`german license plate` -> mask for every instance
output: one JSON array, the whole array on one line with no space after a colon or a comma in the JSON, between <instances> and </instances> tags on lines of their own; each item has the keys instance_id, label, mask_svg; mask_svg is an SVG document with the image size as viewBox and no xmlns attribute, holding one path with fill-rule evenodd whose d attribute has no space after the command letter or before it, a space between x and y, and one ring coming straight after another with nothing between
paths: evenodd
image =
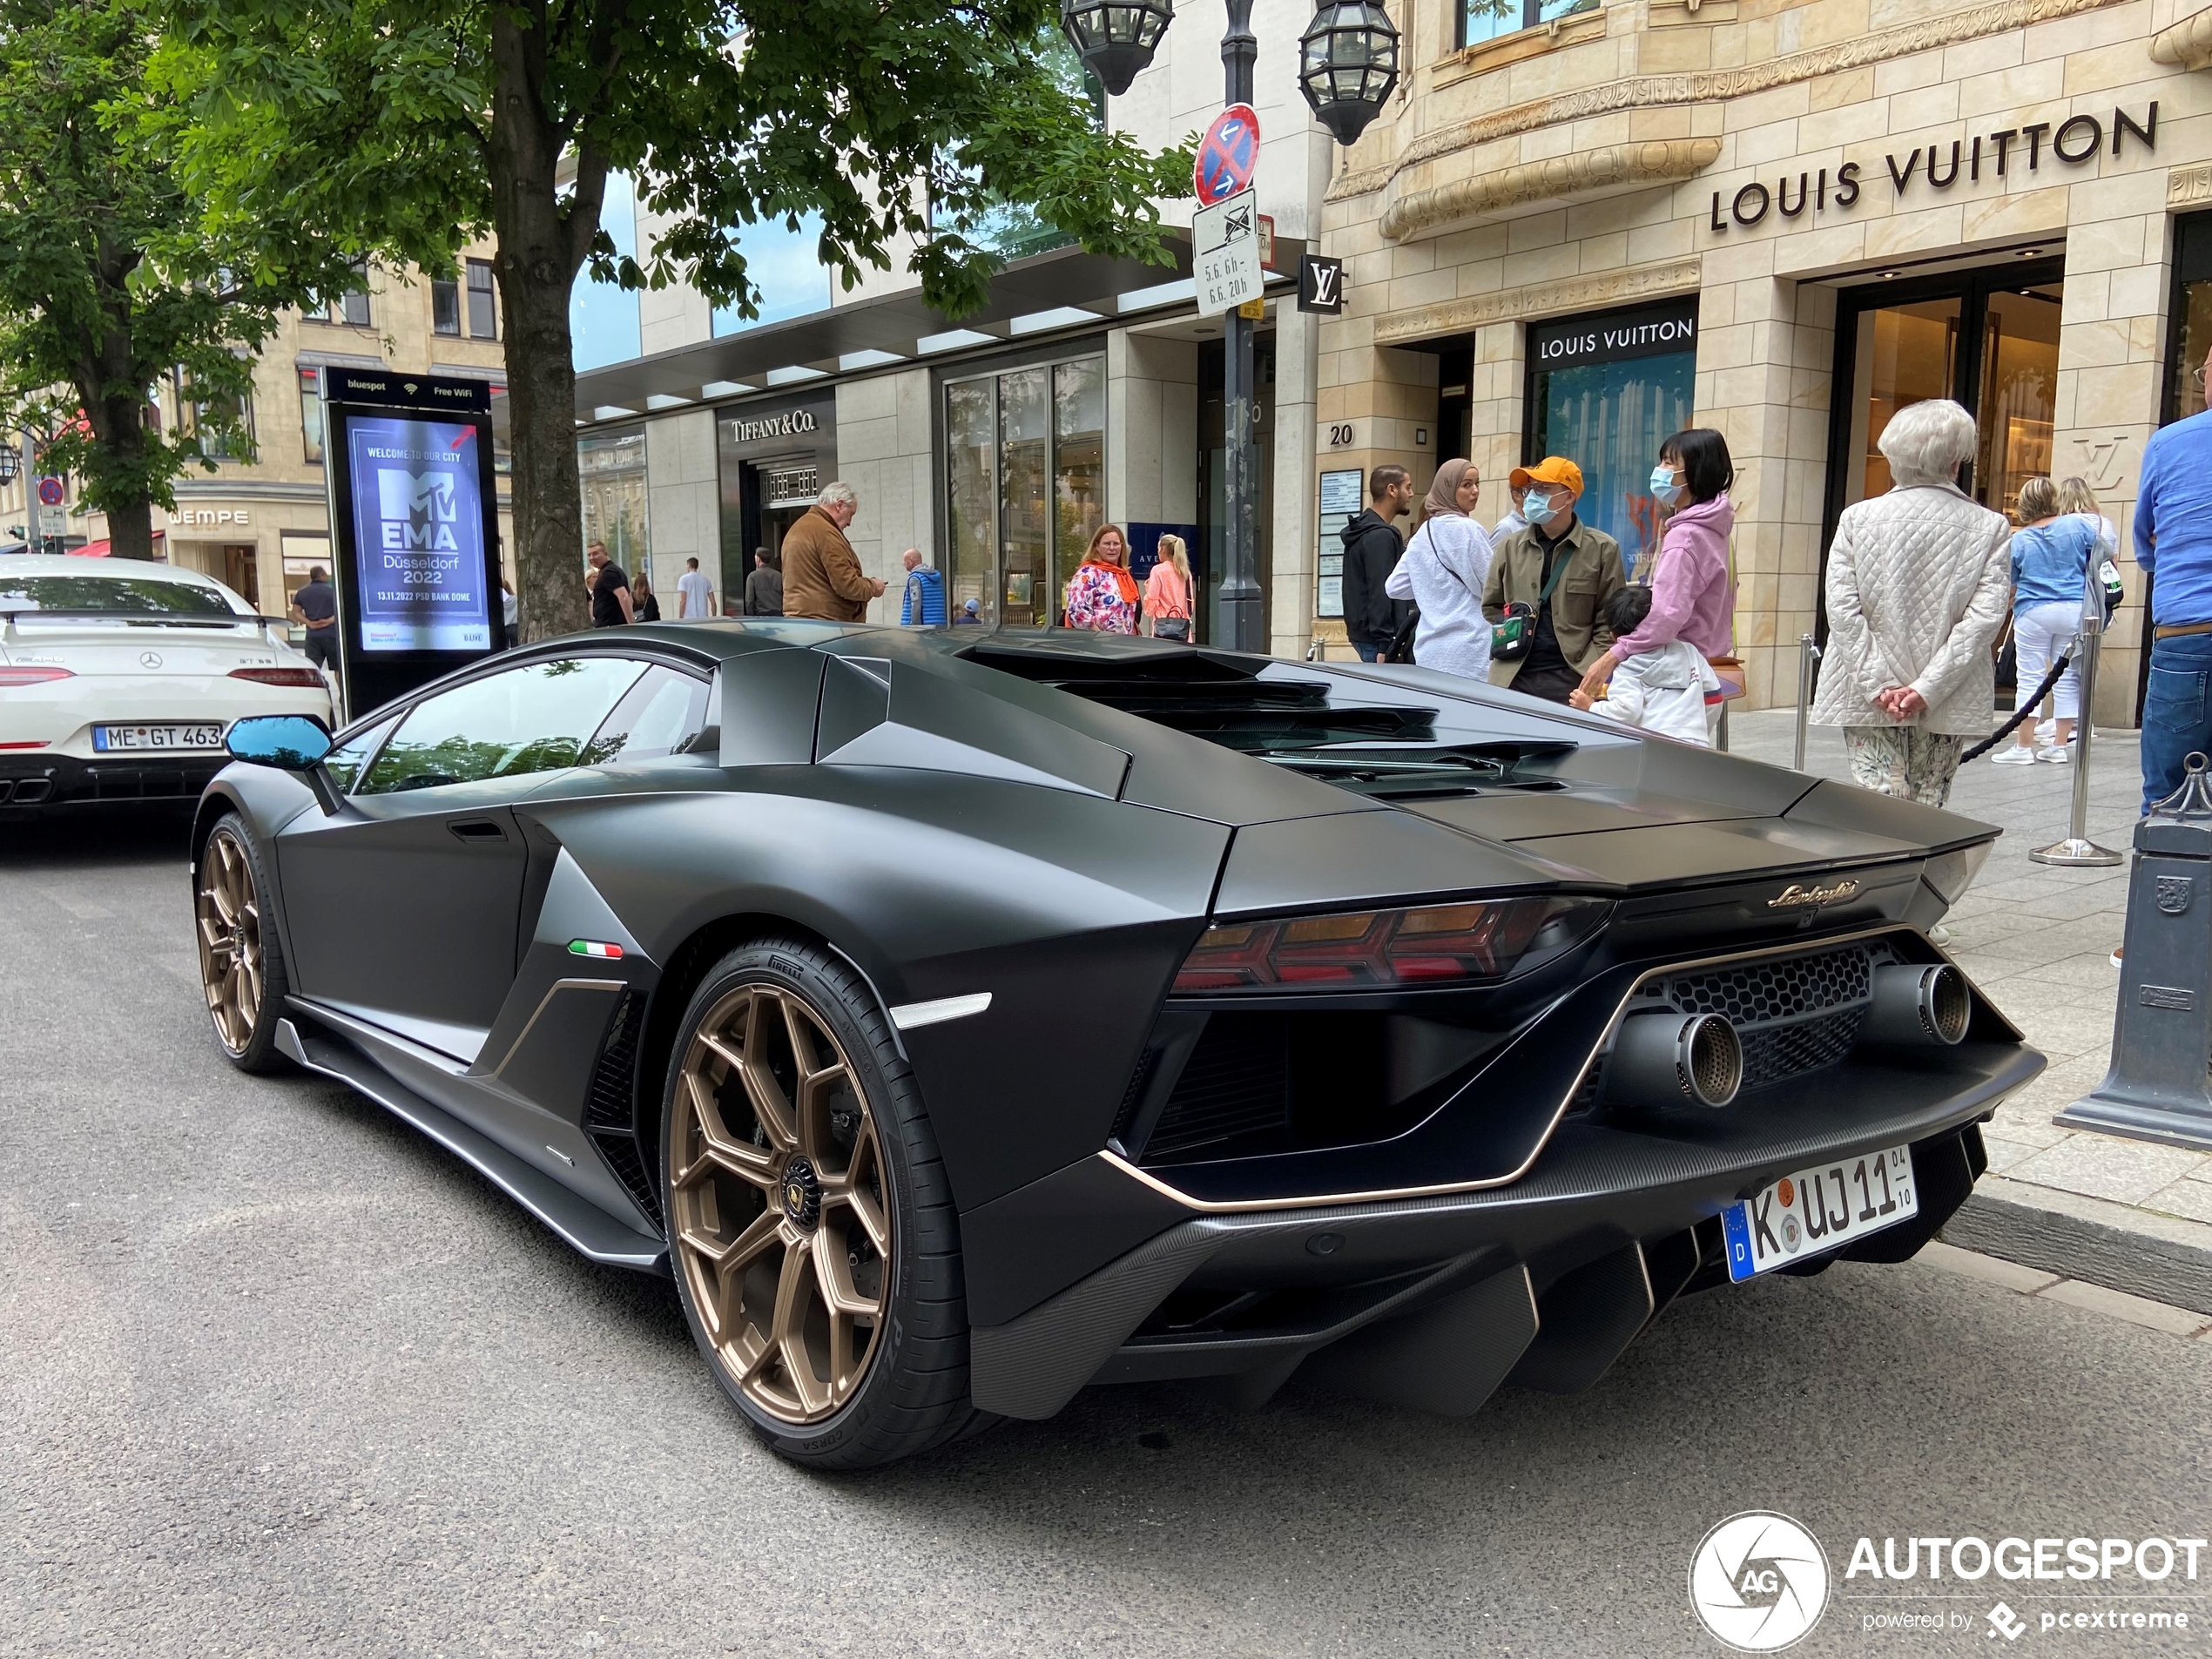
<instances>
[{"instance_id":1,"label":"german license plate","mask_svg":"<svg viewBox=\"0 0 2212 1659\"><path fill-rule=\"evenodd\" d=\"M223 746L224 726L218 723L123 725L95 725L92 735L95 752L192 750L217 750Z\"/></svg>"},{"instance_id":2,"label":"german license plate","mask_svg":"<svg viewBox=\"0 0 2212 1659\"><path fill-rule=\"evenodd\" d=\"M1821 1164L1784 1177L1749 1200L1737 1203L1722 1212L1730 1278L1737 1282L1837 1247L1913 1217L1918 1209L1910 1147L1898 1147Z\"/></svg>"}]
</instances>

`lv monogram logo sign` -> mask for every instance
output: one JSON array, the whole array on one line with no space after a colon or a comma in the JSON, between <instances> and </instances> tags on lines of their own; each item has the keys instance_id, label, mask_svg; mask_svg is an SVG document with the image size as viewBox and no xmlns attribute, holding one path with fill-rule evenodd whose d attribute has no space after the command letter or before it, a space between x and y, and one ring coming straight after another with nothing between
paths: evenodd
<instances>
[{"instance_id":1,"label":"lv monogram logo sign","mask_svg":"<svg viewBox=\"0 0 2212 1659\"><path fill-rule=\"evenodd\" d=\"M1310 254L1301 257L1298 307L1298 311L1333 315L1340 313L1344 305L1343 262L1338 259Z\"/></svg>"}]
</instances>

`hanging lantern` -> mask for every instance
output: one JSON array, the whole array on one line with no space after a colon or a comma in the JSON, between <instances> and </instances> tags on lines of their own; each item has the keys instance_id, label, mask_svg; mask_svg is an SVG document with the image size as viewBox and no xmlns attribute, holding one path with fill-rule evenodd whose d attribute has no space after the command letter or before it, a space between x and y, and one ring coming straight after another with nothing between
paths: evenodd
<instances>
[{"instance_id":1,"label":"hanging lantern","mask_svg":"<svg viewBox=\"0 0 2212 1659\"><path fill-rule=\"evenodd\" d=\"M1113 95L1124 93L1136 75L1152 62L1157 46L1173 17L1173 0L1062 0L1062 31L1086 64Z\"/></svg>"},{"instance_id":2,"label":"hanging lantern","mask_svg":"<svg viewBox=\"0 0 2212 1659\"><path fill-rule=\"evenodd\" d=\"M1322 0L1301 40L1299 85L1317 117L1342 145L1352 145L1378 113L1397 83L1400 37L1382 4L1368 0Z\"/></svg>"},{"instance_id":3,"label":"hanging lantern","mask_svg":"<svg viewBox=\"0 0 2212 1659\"><path fill-rule=\"evenodd\" d=\"M0 441L0 484L12 483L20 474L21 458L18 451L12 442Z\"/></svg>"}]
</instances>

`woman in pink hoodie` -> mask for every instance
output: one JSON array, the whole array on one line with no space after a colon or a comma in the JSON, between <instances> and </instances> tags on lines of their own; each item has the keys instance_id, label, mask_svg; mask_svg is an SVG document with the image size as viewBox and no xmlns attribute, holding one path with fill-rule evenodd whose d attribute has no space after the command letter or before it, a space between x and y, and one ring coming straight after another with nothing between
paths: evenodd
<instances>
[{"instance_id":1,"label":"woman in pink hoodie","mask_svg":"<svg viewBox=\"0 0 2212 1659\"><path fill-rule=\"evenodd\" d=\"M1691 428L1665 440L1651 479L1652 493L1670 511L1651 577L1652 602L1649 615L1631 634L1619 639L1587 672L1581 689L1594 697L1619 662L1683 639L1710 659L1731 651L1734 592L1728 569L1728 544L1736 511L1726 492L1736 478L1729 450L1719 431Z\"/></svg>"}]
</instances>

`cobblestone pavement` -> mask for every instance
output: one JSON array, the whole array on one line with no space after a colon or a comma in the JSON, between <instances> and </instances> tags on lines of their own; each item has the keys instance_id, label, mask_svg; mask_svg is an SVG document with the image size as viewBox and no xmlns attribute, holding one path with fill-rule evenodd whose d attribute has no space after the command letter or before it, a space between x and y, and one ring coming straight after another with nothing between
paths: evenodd
<instances>
[{"instance_id":1,"label":"cobblestone pavement","mask_svg":"<svg viewBox=\"0 0 2212 1659\"><path fill-rule=\"evenodd\" d=\"M1949 914L1952 955L2051 1061L2042 1078L2006 1103L1985 1130L1992 1172L2011 1182L2083 1196L2194 1223L2212 1224L2212 1156L2054 1125L2052 1116L2101 1083L2107 1069L2119 977L2108 957L2122 941L2128 867L2069 869L2034 864L2027 854L2067 835L2074 784L2070 765L1998 766L1986 757L1962 768L1951 800L1953 811L2001 826L2005 833L1974 885ZM2141 790L2135 732L2099 729L2091 745L2091 788L2086 830L2091 840L2124 853L2130 846ZM1737 753L1786 765L1793 758L1794 714L1777 711L1731 718L1731 749ZM1815 726L1809 732L1806 769L1820 776L1849 778L1839 731Z\"/></svg>"}]
</instances>

